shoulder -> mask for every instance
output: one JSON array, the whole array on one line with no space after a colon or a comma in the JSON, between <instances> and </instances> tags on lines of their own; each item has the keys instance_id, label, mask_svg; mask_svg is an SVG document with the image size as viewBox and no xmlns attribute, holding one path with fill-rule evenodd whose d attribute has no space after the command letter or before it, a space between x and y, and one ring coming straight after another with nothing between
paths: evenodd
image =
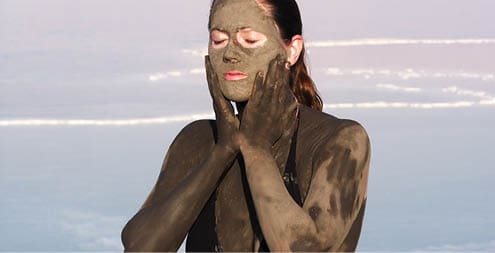
<instances>
[{"instance_id":1,"label":"shoulder","mask_svg":"<svg viewBox=\"0 0 495 253\"><path fill-rule=\"evenodd\" d=\"M197 120L186 125L179 133L175 138L170 147L170 149L179 149L183 152L187 152L186 148L187 149L193 148L196 150L200 148L209 146L214 143L216 129L214 120Z\"/></svg>"},{"instance_id":2,"label":"shoulder","mask_svg":"<svg viewBox=\"0 0 495 253\"><path fill-rule=\"evenodd\" d=\"M304 105L300 107L300 113L301 121L300 126L302 130L318 134L318 140L326 141L337 138L343 140L365 141L369 139L367 132L362 124L352 119L343 119L327 113L315 110Z\"/></svg>"},{"instance_id":3,"label":"shoulder","mask_svg":"<svg viewBox=\"0 0 495 253\"><path fill-rule=\"evenodd\" d=\"M370 144L370 139L368 134L366 130L362 124L354 120L350 119L340 119L340 123L335 132L333 138L337 144L350 148L354 150L359 150L368 147Z\"/></svg>"},{"instance_id":4,"label":"shoulder","mask_svg":"<svg viewBox=\"0 0 495 253\"><path fill-rule=\"evenodd\" d=\"M211 134L215 129L214 130L215 125L215 121L213 120L209 120L203 119L205 120L197 120L190 123L183 127L182 129L177 136L177 138L187 137L191 136L191 135L200 137L206 134Z\"/></svg>"},{"instance_id":5,"label":"shoulder","mask_svg":"<svg viewBox=\"0 0 495 253\"><path fill-rule=\"evenodd\" d=\"M187 168L187 165L197 164L202 161L206 154L213 148L215 141L213 132L215 124L213 120L199 120L188 124L180 131L168 148L161 169L163 172L167 168Z\"/></svg>"},{"instance_id":6,"label":"shoulder","mask_svg":"<svg viewBox=\"0 0 495 253\"><path fill-rule=\"evenodd\" d=\"M306 107L301 107L301 119L303 119L307 122L301 122L306 128L310 129L311 135L316 135L312 138L315 143L315 147L316 155L322 155L324 156L337 150L347 150L347 152L351 152L355 158L364 159L371 148L370 138L364 126L359 122L355 120L338 118L338 117Z\"/></svg>"}]
</instances>

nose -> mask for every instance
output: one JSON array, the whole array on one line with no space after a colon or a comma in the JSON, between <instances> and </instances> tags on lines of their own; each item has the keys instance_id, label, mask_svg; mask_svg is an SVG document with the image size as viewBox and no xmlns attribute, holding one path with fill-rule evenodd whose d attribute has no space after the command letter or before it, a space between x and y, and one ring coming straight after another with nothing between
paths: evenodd
<instances>
[{"instance_id":1,"label":"nose","mask_svg":"<svg viewBox=\"0 0 495 253\"><path fill-rule=\"evenodd\" d=\"M240 57L239 53L236 48L233 41L230 41L225 50L223 57L223 62L226 63L236 63L240 62Z\"/></svg>"}]
</instances>

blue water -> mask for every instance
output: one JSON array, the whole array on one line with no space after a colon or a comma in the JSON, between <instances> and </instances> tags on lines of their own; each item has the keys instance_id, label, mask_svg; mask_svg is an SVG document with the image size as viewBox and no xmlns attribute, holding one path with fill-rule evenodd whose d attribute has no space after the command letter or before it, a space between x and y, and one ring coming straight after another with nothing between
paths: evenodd
<instances>
[{"instance_id":1,"label":"blue water","mask_svg":"<svg viewBox=\"0 0 495 253\"><path fill-rule=\"evenodd\" d=\"M156 181L167 147L185 123L164 125L129 127L25 127L3 128L0 134L0 173L1 206L0 213L2 250L76 251L81 250L118 250L119 235L124 224L138 209ZM495 161L491 147L495 140L493 133L495 122L486 116L494 111L490 108L426 111L410 110L340 110L333 113L338 116L357 119L365 126L371 138L373 150L369 182L369 201L359 249L363 251L375 251L379 250L406 251L453 243L483 242L492 240L495 208L491 196L495 188L491 180L495 175L493 168ZM109 238L105 243L101 238Z\"/></svg>"}]
</instances>

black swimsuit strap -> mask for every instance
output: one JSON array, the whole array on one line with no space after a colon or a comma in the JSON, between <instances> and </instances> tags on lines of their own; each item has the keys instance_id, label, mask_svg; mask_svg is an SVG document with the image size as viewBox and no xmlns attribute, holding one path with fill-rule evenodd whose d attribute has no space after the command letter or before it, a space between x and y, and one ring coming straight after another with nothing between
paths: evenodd
<instances>
[{"instance_id":1,"label":"black swimsuit strap","mask_svg":"<svg viewBox=\"0 0 495 253\"><path fill-rule=\"evenodd\" d=\"M302 206L302 200L297 180L296 165L296 155L297 139L297 135L299 128L299 116L297 119L296 128L293 135L292 139L291 146L283 177L286 187L293 199L297 202L299 206Z\"/></svg>"}]
</instances>

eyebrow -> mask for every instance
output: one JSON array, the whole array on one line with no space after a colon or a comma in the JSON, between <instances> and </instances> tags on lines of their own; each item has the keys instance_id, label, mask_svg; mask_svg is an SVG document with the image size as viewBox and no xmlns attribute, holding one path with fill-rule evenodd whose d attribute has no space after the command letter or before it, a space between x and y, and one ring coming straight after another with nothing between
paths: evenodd
<instances>
[{"instance_id":1,"label":"eyebrow","mask_svg":"<svg viewBox=\"0 0 495 253\"><path fill-rule=\"evenodd\" d=\"M210 32L213 31L217 31L225 33L227 33L229 32L225 29L224 28L212 27L210 31ZM241 27L237 29L236 32L239 32L244 30L257 31L250 27Z\"/></svg>"},{"instance_id":2,"label":"eyebrow","mask_svg":"<svg viewBox=\"0 0 495 253\"><path fill-rule=\"evenodd\" d=\"M225 29L221 28L218 28L215 27L211 28L210 32L214 31L218 31L224 33L228 33Z\"/></svg>"},{"instance_id":3,"label":"eyebrow","mask_svg":"<svg viewBox=\"0 0 495 253\"><path fill-rule=\"evenodd\" d=\"M244 30L255 30L250 27L241 27L237 29L238 32Z\"/></svg>"}]
</instances>

